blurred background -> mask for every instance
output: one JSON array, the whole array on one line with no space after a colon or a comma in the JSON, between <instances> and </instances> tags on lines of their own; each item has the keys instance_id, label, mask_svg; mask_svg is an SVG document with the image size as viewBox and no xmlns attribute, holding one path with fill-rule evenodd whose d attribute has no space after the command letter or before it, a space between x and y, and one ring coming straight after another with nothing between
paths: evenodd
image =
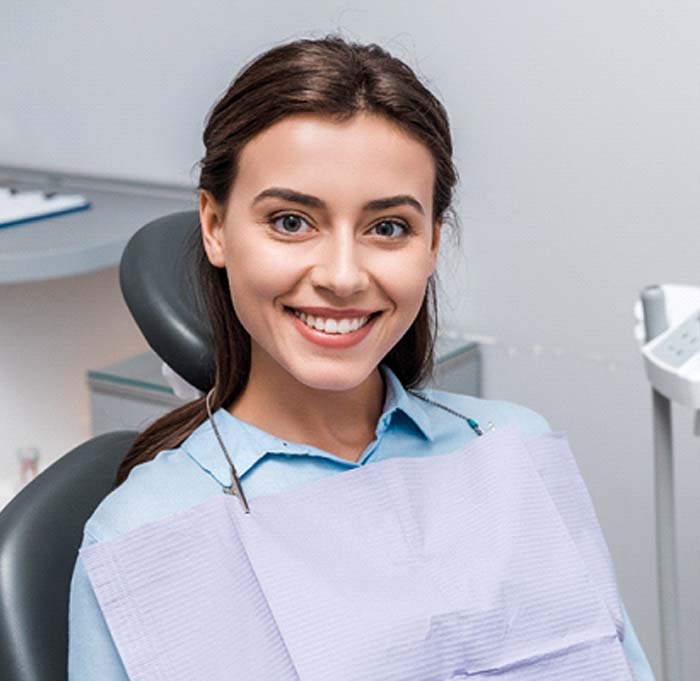
<instances>
[{"instance_id":1,"label":"blurred background","mask_svg":"<svg viewBox=\"0 0 700 681\"><path fill-rule=\"evenodd\" d=\"M665 281L699 285L700 173L700 5L687 1L652 2L455 0L419 4L306 0L250 3L211 0L195 3L4 0L0 9L0 66L4 84L0 107L0 165L166 187L185 207L197 181L196 163L202 154L201 134L208 109L246 62L270 47L292 39L339 32L351 40L377 43L408 63L448 109L461 179L454 206L462 222L461 242L444 240L440 268L440 327L445 333L479 343L482 397L523 403L541 413L555 430L566 432L592 497L615 564L623 600L652 666L660 679L658 605L656 587L651 397L634 331L633 306L644 286ZM4 503L32 476L92 434L88 372L148 350L119 293L117 257L98 259L78 272L1 276L12 264L0 241L0 502ZM680 610L685 679L700 676L700 441L692 434L692 413L674 407ZM109 217L131 234L140 227L117 202Z\"/></svg>"}]
</instances>

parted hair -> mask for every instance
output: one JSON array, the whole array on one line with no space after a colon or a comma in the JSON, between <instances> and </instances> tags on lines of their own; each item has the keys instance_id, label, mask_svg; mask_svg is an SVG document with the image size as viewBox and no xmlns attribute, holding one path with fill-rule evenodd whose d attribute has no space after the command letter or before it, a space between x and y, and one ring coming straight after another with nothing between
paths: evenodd
<instances>
[{"instance_id":1,"label":"parted hair","mask_svg":"<svg viewBox=\"0 0 700 681\"><path fill-rule=\"evenodd\" d=\"M307 38L285 43L260 54L244 66L207 115L203 137L205 154L198 164L200 171L198 189L208 191L220 206L225 207L237 175L240 152L251 139L286 116L301 113L320 115L341 123L362 112L382 116L425 145L435 161L432 222L458 222L451 203L458 175L452 159L452 143L447 111L407 64L376 44L358 44L333 33L318 39ZM202 299L211 327L212 350L215 360L215 379L211 401L212 410L231 405L244 390L249 376L251 358L250 337L234 311L225 268L215 267L208 260L199 234L190 242ZM428 280L422 305L412 325L383 359L406 388L418 386L431 376L437 323L437 307L434 273ZM205 395L181 406L160 417L137 436L118 471L114 489L126 480L132 467L154 458L160 451L177 448L207 417Z\"/></svg>"}]
</instances>

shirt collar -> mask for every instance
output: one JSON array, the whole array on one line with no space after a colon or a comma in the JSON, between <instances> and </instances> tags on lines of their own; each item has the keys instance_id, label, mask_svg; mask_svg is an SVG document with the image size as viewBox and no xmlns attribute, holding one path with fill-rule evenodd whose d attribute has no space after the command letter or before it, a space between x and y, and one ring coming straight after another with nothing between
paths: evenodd
<instances>
[{"instance_id":1,"label":"shirt collar","mask_svg":"<svg viewBox=\"0 0 700 681\"><path fill-rule=\"evenodd\" d=\"M307 445L284 440L230 414L224 407L220 407L212 416L220 435L235 466L239 479L267 454L300 455L310 454L314 449ZM397 412L404 414L424 438L433 441L433 436L429 418L419 398L412 395L405 389L395 374L388 366L381 364L380 369L385 380L386 392L383 410L374 432L379 440L391 424ZM232 483L230 467L208 417L181 443L181 448L203 468L216 478L219 483L227 486Z\"/></svg>"},{"instance_id":2,"label":"shirt collar","mask_svg":"<svg viewBox=\"0 0 700 681\"><path fill-rule=\"evenodd\" d=\"M424 408L421 400L410 393L405 389L396 375L388 366L381 364L380 368L385 378L386 394L383 413L379 420L376 432L377 437L388 428L395 412L401 412L407 416L425 438L432 441L433 435L429 416Z\"/></svg>"}]
</instances>

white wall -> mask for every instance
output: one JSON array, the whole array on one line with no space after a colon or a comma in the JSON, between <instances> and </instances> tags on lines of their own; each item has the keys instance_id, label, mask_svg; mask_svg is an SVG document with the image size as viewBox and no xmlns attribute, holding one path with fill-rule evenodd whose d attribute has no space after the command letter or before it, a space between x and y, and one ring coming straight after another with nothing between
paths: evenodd
<instances>
[{"instance_id":1,"label":"white wall","mask_svg":"<svg viewBox=\"0 0 700 681\"><path fill-rule=\"evenodd\" d=\"M0 110L0 163L187 184L197 179L192 169L201 154L201 132L205 113L245 61L277 43L341 28L350 39L378 42L413 66L445 103L450 113L462 182L457 204L464 226L461 253L453 252L441 265L446 294L442 307L445 325L495 339L484 348L486 396L522 402L542 412L555 429L568 431L614 557L624 601L654 668L660 676L654 549L650 395L632 335L632 305L643 285L660 282L699 284L697 218L700 213L699 57L700 6L689 1L640 2L591 0L587 2L478 0L423 3L407 11L405 3L313 1L246 3L208 0L197 5L128 0L117 3L4 1L0 62L12 85L4 87ZM699 677L700 602L699 457L689 414L676 413L680 572L686 679ZM42 406L50 414L70 395L77 408L65 410L61 449L88 436L85 419L86 389L77 374L98 362L90 342L60 391L46 390ZM101 281L114 323L123 325L103 346L104 355L127 356L139 346L116 291L116 276ZM12 390L2 390L0 408L31 433L38 428L35 411L12 411ZM1 315L18 317L21 298L0 289ZM47 374L71 352L65 344L44 360ZM14 373L2 375L31 382L42 372Z\"/></svg>"},{"instance_id":2,"label":"white wall","mask_svg":"<svg viewBox=\"0 0 700 681\"><path fill-rule=\"evenodd\" d=\"M39 470L91 436L90 397L86 377L87 370L99 368L120 359L144 352L148 346L122 300L118 282L117 266L101 271L29 284L0 285L0 429L3 437L0 446L0 509L22 485L16 454L19 448L36 447L40 452Z\"/></svg>"}]
</instances>

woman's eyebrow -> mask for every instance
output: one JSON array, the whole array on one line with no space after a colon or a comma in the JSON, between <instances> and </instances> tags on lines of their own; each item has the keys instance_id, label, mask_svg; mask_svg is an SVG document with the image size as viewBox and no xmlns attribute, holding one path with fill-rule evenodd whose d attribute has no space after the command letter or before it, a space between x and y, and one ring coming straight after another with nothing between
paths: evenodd
<instances>
[{"instance_id":1,"label":"woman's eyebrow","mask_svg":"<svg viewBox=\"0 0 700 681\"><path fill-rule=\"evenodd\" d=\"M254 205L265 198L272 197L281 198L288 201L298 203L310 207L322 209L327 208L326 204L320 198L290 189L277 187L271 187L259 193L254 199L251 205ZM424 209L418 200L411 195L404 194L372 200L364 204L363 210L367 211L378 210L382 210L402 205L407 205L412 207L418 211L421 215L425 215Z\"/></svg>"}]
</instances>

